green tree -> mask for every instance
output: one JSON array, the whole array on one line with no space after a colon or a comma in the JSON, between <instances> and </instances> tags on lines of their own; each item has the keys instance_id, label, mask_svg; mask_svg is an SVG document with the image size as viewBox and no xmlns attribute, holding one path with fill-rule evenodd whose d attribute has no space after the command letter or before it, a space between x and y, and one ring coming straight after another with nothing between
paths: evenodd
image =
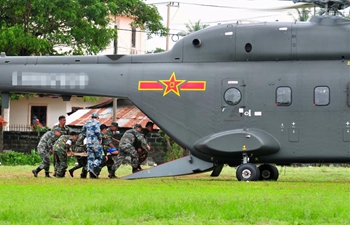
<instances>
[{"instance_id":1,"label":"green tree","mask_svg":"<svg viewBox=\"0 0 350 225\"><path fill-rule=\"evenodd\" d=\"M163 36L167 34L168 30L161 23L162 19L155 6L147 4L141 0L0 0L0 51L10 55L25 56L47 54L53 55L58 54L54 47L69 47L68 50L59 54L96 54L107 46L117 36L116 29L108 27L111 20L109 15L123 15L133 18L132 27L138 27L147 31L149 35L156 34ZM21 94L10 94L11 99L15 100L25 96ZM94 98L86 97L86 101L95 101Z\"/></svg>"},{"instance_id":2,"label":"green tree","mask_svg":"<svg viewBox=\"0 0 350 225\"><path fill-rule=\"evenodd\" d=\"M203 24L202 25L201 20L196 21L198 22L193 23L190 21L188 21L190 22L185 24L187 30L186 31L184 30L179 32L178 35L183 36L185 36L191 33L198 31L207 27L209 27L209 25L207 24Z\"/></svg>"},{"instance_id":3,"label":"green tree","mask_svg":"<svg viewBox=\"0 0 350 225\"><path fill-rule=\"evenodd\" d=\"M107 46L116 36L116 29L108 27L110 20L109 15L123 15L133 18L132 27L139 27L148 31L149 36L150 34L166 35L167 30L161 23L162 19L155 6L147 4L141 0L32 0L0 0L0 51L4 52L8 55L17 55L24 56L46 54L59 54L53 47L70 47L71 49L60 54L96 54Z\"/></svg>"},{"instance_id":4,"label":"green tree","mask_svg":"<svg viewBox=\"0 0 350 225\"><path fill-rule=\"evenodd\" d=\"M10 93L10 100L18 101L20 99L24 97L29 100L30 99L36 96L37 95L32 93L22 94ZM86 102L91 102L96 103L99 98L95 96L83 96L83 101ZM1 99L1 93L0 96L0 107L2 104ZM0 110L0 114L1 116L1 112Z\"/></svg>"},{"instance_id":5,"label":"green tree","mask_svg":"<svg viewBox=\"0 0 350 225\"><path fill-rule=\"evenodd\" d=\"M147 55L148 54L156 53L165 52L165 50L161 48L157 47L155 50L147 51Z\"/></svg>"}]
</instances>

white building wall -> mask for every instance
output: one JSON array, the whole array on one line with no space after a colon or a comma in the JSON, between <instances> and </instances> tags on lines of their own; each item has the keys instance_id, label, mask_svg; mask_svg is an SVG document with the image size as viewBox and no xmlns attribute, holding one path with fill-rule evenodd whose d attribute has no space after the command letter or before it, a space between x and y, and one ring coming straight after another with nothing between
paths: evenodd
<instances>
[{"instance_id":1,"label":"white building wall","mask_svg":"<svg viewBox=\"0 0 350 225\"><path fill-rule=\"evenodd\" d=\"M58 122L58 117L62 115L66 115L67 113L72 111L72 107L77 107L84 108L104 102L108 100L108 98L99 98L97 102L84 102L82 98L72 97L71 100L66 102L62 100L62 98L36 97L29 100L25 98L21 98L20 100L16 101L10 101L11 106L10 111L9 125L30 125L32 118L30 118L31 110L31 106L47 106L47 117L46 119L48 127L51 127Z\"/></svg>"},{"instance_id":2,"label":"white building wall","mask_svg":"<svg viewBox=\"0 0 350 225\"><path fill-rule=\"evenodd\" d=\"M112 16L110 18L112 19L113 23L109 26L113 29L116 24L118 28L118 54L145 54L146 52L146 46L147 36L145 32L139 32L142 31L138 28L137 27L135 48L132 48L132 40L131 42L132 36L132 28L129 24L133 21L132 18L117 16L116 17ZM114 42L112 41L107 47L105 50L100 52L99 55L105 55L114 54Z\"/></svg>"}]
</instances>

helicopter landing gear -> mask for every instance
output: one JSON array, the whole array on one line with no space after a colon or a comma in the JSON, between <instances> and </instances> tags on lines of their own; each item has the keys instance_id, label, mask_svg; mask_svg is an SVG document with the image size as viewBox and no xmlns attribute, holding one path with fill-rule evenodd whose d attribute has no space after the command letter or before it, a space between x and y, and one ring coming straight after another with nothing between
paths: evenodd
<instances>
[{"instance_id":1,"label":"helicopter landing gear","mask_svg":"<svg viewBox=\"0 0 350 225\"><path fill-rule=\"evenodd\" d=\"M249 157L245 153L241 156L243 156L242 164L236 168L236 176L239 181L257 181L260 177L260 172L259 168L255 167L257 166L251 163L247 163L249 162Z\"/></svg>"},{"instance_id":2,"label":"helicopter landing gear","mask_svg":"<svg viewBox=\"0 0 350 225\"><path fill-rule=\"evenodd\" d=\"M236 171L236 176L239 181L256 181L259 179L260 175L259 167L258 169L255 164L247 163L246 164L242 164L239 166L238 167Z\"/></svg>"},{"instance_id":3,"label":"helicopter landing gear","mask_svg":"<svg viewBox=\"0 0 350 225\"><path fill-rule=\"evenodd\" d=\"M273 181L277 181L278 177L279 177L279 173L277 168L273 165L269 164L263 164L259 166L260 174L259 180L264 180L269 181L267 180Z\"/></svg>"}]
</instances>

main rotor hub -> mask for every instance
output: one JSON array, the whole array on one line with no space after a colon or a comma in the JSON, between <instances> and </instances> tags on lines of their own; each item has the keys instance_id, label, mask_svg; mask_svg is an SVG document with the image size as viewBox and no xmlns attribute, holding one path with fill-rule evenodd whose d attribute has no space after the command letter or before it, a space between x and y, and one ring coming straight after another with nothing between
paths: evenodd
<instances>
[{"instance_id":1,"label":"main rotor hub","mask_svg":"<svg viewBox=\"0 0 350 225\"><path fill-rule=\"evenodd\" d=\"M341 10L345 9L350 6L350 1L348 0L293 0L294 3L299 3L314 4L314 5L323 9L320 14L321 15L325 14L327 15L331 12L335 13L333 14L335 15L339 14L343 16L341 12L338 11Z\"/></svg>"}]
</instances>

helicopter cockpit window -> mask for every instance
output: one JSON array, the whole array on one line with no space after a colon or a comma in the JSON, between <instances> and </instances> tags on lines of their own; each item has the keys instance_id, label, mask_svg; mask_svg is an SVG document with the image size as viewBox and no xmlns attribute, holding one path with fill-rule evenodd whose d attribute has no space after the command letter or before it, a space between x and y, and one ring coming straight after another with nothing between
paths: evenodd
<instances>
[{"instance_id":1,"label":"helicopter cockpit window","mask_svg":"<svg viewBox=\"0 0 350 225\"><path fill-rule=\"evenodd\" d=\"M319 86L314 89L314 105L317 106L324 106L329 105L330 101L330 92L329 87Z\"/></svg>"},{"instance_id":2,"label":"helicopter cockpit window","mask_svg":"<svg viewBox=\"0 0 350 225\"><path fill-rule=\"evenodd\" d=\"M292 91L290 87L278 87L276 90L276 105L279 106L290 106L292 102Z\"/></svg>"},{"instance_id":3,"label":"helicopter cockpit window","mask_svg":"<svg viewBox=\"0 0 350 225\"><path fill-rule=\"evenodd\" d=\"M236 88L230 88L225 91L224 98L225 102L229 105L237 105L241 100L242 96L240 91Z\"/></svg>"}]
</instances>

